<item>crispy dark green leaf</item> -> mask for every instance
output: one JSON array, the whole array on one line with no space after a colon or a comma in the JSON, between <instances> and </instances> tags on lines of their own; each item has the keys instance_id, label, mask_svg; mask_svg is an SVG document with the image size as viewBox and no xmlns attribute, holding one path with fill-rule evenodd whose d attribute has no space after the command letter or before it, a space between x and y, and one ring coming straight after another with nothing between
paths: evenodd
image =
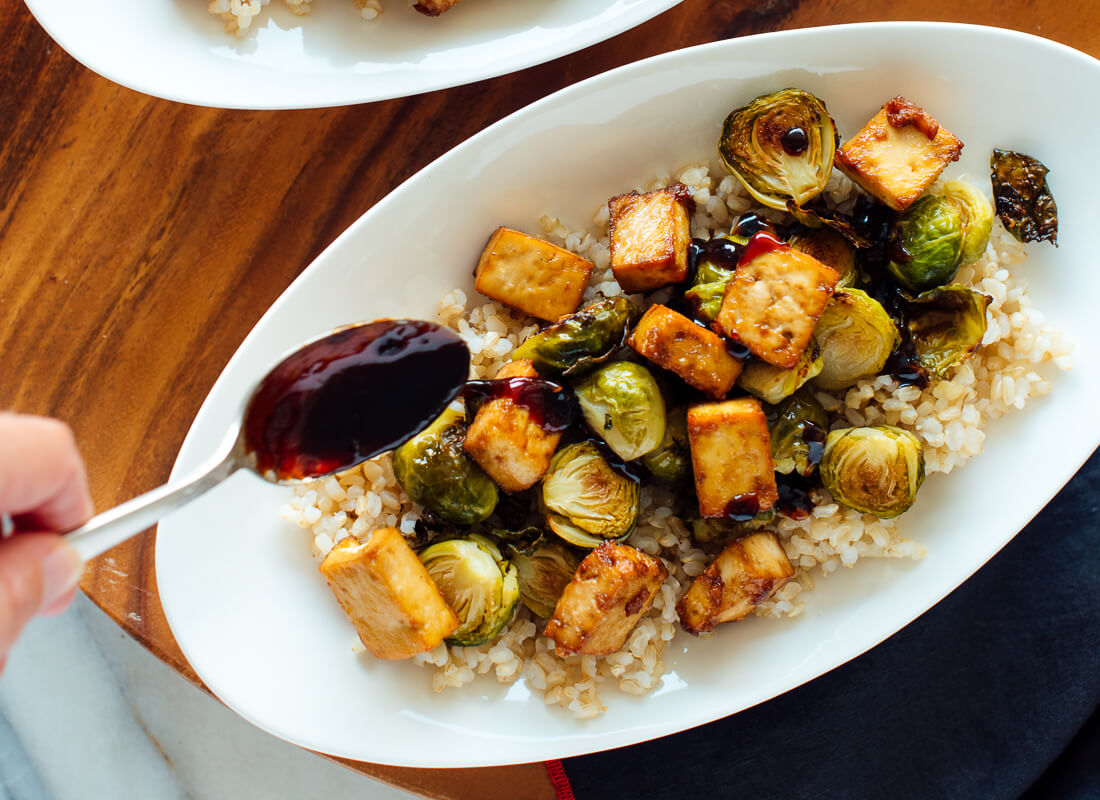
<instances>
[{"instance_id":1,"label":"crispy dark green leaf","mask_svg":"<svg viewBox=\"0 0 1100 800\"><path fill-rule=\"evenodd\" d=\"M994 149L991 159L991 179L997 214L1008 231L1020 242L1047 240L1057 247L1057 207L1046 181L1047 168L1039 161L1029 156L1019 153Z\"/></svg>"}]
</instances>

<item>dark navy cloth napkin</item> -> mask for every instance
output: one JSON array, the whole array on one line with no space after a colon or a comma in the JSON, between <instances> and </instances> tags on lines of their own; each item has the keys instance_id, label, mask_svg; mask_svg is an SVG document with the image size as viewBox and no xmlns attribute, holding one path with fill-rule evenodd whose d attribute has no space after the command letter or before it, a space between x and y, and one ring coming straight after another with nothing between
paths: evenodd
<instances>
[{"instance_id":1,"label":"dark navy cloth napkin","mask_svg":"<svg viewBox=\"0 0 1100 800\"><path fill-rule=\"evenodd\" d=\"M1072 481L1022 532L972 578L917 621L861 657L785 695L727 719L655 741L562 762L577 800L642 800L652 798L891 798L1028 798L1100 799L1100 454L1096 452Z\"/></svg>"}]
</instances>

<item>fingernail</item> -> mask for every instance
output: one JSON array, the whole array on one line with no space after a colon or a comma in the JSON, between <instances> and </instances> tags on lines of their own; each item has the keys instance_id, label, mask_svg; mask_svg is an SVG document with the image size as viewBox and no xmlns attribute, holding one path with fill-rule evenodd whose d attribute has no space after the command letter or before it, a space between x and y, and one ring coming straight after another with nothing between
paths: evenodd
<instances>
[{"instance_id":1,"label":"fingernail","mask_svg":"<svg viewBox=\"0 0 1100 800\"><path fill-rule=\"evenodd\" d=\"M63 541L59 541L52 551L47 555L43 562L43 596L41 608L46 608L72 590L80 580L83 572L83 560L77 551Z\"/></svg>"}]
</instances>

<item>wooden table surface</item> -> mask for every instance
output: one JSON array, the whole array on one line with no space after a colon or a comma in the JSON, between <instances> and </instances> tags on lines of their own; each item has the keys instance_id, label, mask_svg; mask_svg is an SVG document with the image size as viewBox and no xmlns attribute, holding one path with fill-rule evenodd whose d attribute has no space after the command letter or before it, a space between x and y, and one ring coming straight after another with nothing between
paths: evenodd
<instances>
[{"instance_id":1,"label":"wooden table surface","mask_svg":"<svg viewBox=\"0 0 1100 800\"><path fill-rule=\"evenodd\" d=\"M888 5L871 0L691 0L612 40L524 72L430 94L355 107L305 111L249 112L190 107L141 95L103 79L74 61L49 38L19 0L0 0L0 40L8 42L0 57L0 309L0 408L59 417L72 425L88 465L96 506L104 509L164 483L194 415L223 366L264 311L323 248L364 212L424 165L494 121L550 92L618 65L681 47L753 33L837 23L890 19L946 20L1008 27L1050 38L1100 56L1100 19L1093 0L1040 3L1029 0L896 0ZM159 604L154 573L154 533L150 530L89 565L81 587L118 624L193 683L200 684L172 637ZM476 770L415 770L349 762L354 769L407 789L436 798L554 797L542 764Z\"/></svg>"}]
</instances>

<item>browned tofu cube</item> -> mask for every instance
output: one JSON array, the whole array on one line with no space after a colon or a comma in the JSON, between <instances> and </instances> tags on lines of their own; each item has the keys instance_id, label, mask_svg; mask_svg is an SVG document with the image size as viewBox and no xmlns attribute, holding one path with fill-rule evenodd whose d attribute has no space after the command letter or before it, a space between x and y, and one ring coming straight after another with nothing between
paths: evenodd
<instances>
[{"instance_id":1,"label":"browned tofu cube","mask_svg":"<svg viewBox=\"0 0 1100 800\"><path fill-rule=\"evenodd\" d=\"M319 568L368 651L380 659L405 659L433 648L458 627L459 621L426 569L397 529L383 528L372 532L368 541L363 544L349 537L332 549Z\"/></svg>"},{"instance_id":2,"label":"browned tofu cube","mask_svg":"<svg viewBox=\"0 0 1100 800\"><path fill-rule=\"evenodd\" d=\"M490 298L529 315L552 322L576 310L580 303L593 265L587 259L547 242L501 226L491 236L481 256L475 272L475 289Z\"/></svg>"},{"instance_id":3,"label":"browned tofu cube","mask_svg":"<svg viewBox=\"0 0 1100 800\"><path fill-rule=\"evenodd\" d=\"M543 476L562 436L561 432L549 432L535 421L528 410L505 397L488 401L478 411L473 423L469 426L464 443L464 449L501 488L509 492L517 492L530 488ZM498 372L496 378L535 377L539 375L529 359L521 359L505 364Z\"/></svg>"},{"instance_id":4,"label":"browned tofu cube","mask_svg":"<svg viewBox=\"0 0 1100 800\"><path fill-rule=\"evenodd\" d=\"M705 403L690 407L687 416L688 435L700 512L703 517L716 518L734 515L750 515L772 508L778 498L768 427L760 402L755 398L746 397L714 403Z\"/></svg>"},{"instance_id":5,"label":"browned tofu cube","mask_svg":"<svg viewBox=\"0 0 1100 800\"><path fill-rule=\"evenodd\" d=\"M571 654L608 655L620 649L638 620L648 610L669 572L660 560L630 546L612 542L604 542L590 553L581 563L571 581L565 588L543 633L556 643L558 653L563 656Z\"/></svg>"},{"instance_id":6,"label":"browned tofu cube","mask_svg":"<svg viewBox=\"0 0 1100 800\"><path fill-rule=\"evenodd\" d=\"M904 211L931 186L948 163L958 160L964 144L922 109L899 96L889 101L857 134L838 149L835 160L837 167L870 194L896 211Z\"/></svg>"},{"instance_id":7,"label":"browned tofu cube","mask_svg":"<svg viewBox=\"0 0 1100 800\"><path fill-rule=\"evenodd\" d=\"M658 303L648 308L636 327L628 343L635 351L659 366L675 373L690 385L716 399L722 399L737 380L742 368L741 362L730 355L723 339L711 331L696 324L685 316Z\"/></svg>"},{"instance_id":8,"label":"browned tofu cube","mask_svg":"<svg viewBox=\"0 0 1100 800\"><path fill-rule=\"evenodd\" d=\"M412 6L417 11L422 14L429 16L437 16L447 11L456 5L461 0L420 0Z\"/></svg>"},{"instance_id":9,"label":"browned tofu cube","mask_svg":"<svg viewBox=\"0 0 1100 800\"><path fill-rule=\"evenodd\" d=\"M726 288L719 312L713 324L718 332L745 345L752 354L778 367L789 368L797 364L812 337L813 330L839 279L837 272L808 255L782 245L759 253L738 267Z\"/></svg>"},{"instance_id":10,"label":"browned tofu cube","mask_svg":"<svg viewBox=\"0 0 1100 800\"><path fill-rule=\"evenodd\" d=\"M687 253L691 237L689 212L690 190L682 184L674 185L643 194L632 192L614 197L608 202L610 213L610 244L611 266L616 279L625 292L642 292L685 281L688 272Z\"/></svg>"},{"instance_id":11,"label":"browned tofu cube","mask_svg":"<svg viewBox=\"0 0 1100 800\"><path fill-rule=\"evenodd\" d=\"M683 630L693 634L711 631L717 624L741 619L780 588L795 573L776 535L768 531L750 535L732 543L724 549L702 574L697 577L676 605Z\"/></svg>"}]
</instances>

